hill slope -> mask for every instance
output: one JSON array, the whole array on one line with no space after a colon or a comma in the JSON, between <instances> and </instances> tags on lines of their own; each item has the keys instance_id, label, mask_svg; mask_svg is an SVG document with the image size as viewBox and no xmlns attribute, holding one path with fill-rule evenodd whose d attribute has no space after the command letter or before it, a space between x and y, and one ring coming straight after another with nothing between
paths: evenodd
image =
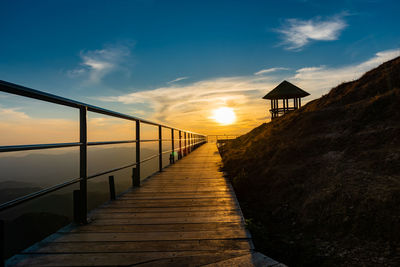
<instances>
[{"instance_id":1,"label":"hill slope","mask_svg":"<svg viewBox=\"0 0 400 267\"><path fill-rule=\"evenodd\" d=\"M400 215L400 58L396 58L363 75L359 80L342 84L333 89L326 95L309 103L300 109L261 126L225 145L222 151L224 167L231 179L245 213L245 218L250 218L249 227L256 239L256 247L272 257L292 265L371 265L375 264L392 265L399 263Z\"/></svg>"}]
</instances>

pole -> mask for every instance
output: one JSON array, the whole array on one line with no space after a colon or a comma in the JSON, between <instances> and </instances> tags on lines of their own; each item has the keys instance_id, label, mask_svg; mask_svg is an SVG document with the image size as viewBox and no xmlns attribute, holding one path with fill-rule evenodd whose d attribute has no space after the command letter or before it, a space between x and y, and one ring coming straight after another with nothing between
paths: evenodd
<instances>
[{"instance_id":1,"label":"pole","mask_svg":"<svg viewBox=\"0 0 400 267\"><path fill-rule=\"evenodd\" d=\"M162 169L162 154L163 156L162 151L162 129L161 125L158 126L159 138L159 170L161 173Z\"/></svg>"},{"instance_id":2,"label":"pole","mask_svg":"<svg viewBox=\"0 0 400 267\"><path fill-rule=\"evenodd\" d=\"M174 129L171 129L171 145L172 157L173 155L172 159L172 163L176 162L175 161L175 157L174 144Z\"/></svg>"},{"instance_id":3,"label":"pole","mask_svg":"<svg viewBox=\"0 0 400 267\"><path fill-rule=\"evenodd\" d=\"M182 142L181 138L182 140L182 134L180 130L179 132L179 148L178 159L181 159L182 157Z\"/></svg>"},{"instance_id":4,"label":"pole","mask_svg":"<svg viewBox=\"0 0 400 267\"><path fill-rule=\"evenodd\" d=\"M136 164L134 172L136 172L132 175L135 175L134 182L134 186L140 186L140 162L141 158L140 153L140 122L138 119L136 122L136 160Z\"/></svg>"},{"instance_id":5,"label":"pole","mask_svg":"<svg viewBox=\"0 0 400 267\"><path fill-rule=\"evenodd\" d=\"M86 224L87 222L86 213L87 215L87 107L80 107L80 165L80 179L81 177L80 186L80 197L79 201L80 205L80 211L79 213L80 223Z\"/></svg>"}]
</instances>

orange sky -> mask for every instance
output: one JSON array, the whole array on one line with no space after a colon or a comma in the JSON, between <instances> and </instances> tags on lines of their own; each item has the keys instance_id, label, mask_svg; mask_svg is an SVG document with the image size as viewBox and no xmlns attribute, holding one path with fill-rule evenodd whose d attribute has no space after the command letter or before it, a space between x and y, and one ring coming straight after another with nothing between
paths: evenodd
<instances>
[{"instance_id":1,"label":"orange sky","mask_svg":"<svg viewBox=\"0 0 400 267\"><path fill-rule=\"evenodd\" d=\"M136 92L124 95L107 97L98 97L97 100L104 104L112 102L128 107L130 115L141 117L145 119L207 135L237 135L245 133L261 124L270 120L269 108L269 101L263 100L263 96L283 79L288 80L309 92L311 96L302 100L303 104L328 92L330 88L344 81L348 81L359 77L365 72L387 60L398 55L399 50L388 50L377 54L373 57L361 63L337 68L315 67L296 70L294 76L286 77L274 76L274 70L265 70L261 74L257 73L251 76L225 77L205 80L182 85L172 85L156 89ZM6 108L0 104L0 146L11 145L74 142L78 142L79 126L78 120L54 117L51 110L45 110L40 117L28 114L23 106L10 108ZM89 118L88 133L89 141L130 140L134 139L134 123L115 118L90 114ZM227 107L233 110L236 116L235 123L225 125L217 122L213 117L213 111L222 107ZM157 128L149 126L143 129L151 139L157 138ZM145 104L150 111L135 109L136 104ZM2 100L7 101L7 95L2 95Z\"/></svg>"}]
</instances>

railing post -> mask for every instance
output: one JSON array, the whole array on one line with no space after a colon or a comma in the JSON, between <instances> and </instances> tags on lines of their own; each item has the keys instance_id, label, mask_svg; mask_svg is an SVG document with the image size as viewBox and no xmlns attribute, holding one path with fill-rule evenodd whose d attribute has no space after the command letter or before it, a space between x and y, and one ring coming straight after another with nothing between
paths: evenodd
<instances>
[{"instance_id":1,"label":"railing post","mask_svg":"<svg viewBox=\"0 0 400 267\"><path fill-rule=\"evenodd\" d=\"M110 196L110 200L114 200L116 199L115 188L114 176L109 176L109 184Z\"/></svg>"},{"instance_id":2,"label":"railing post","mask_svg":"<svg viewBox=\"0 0 400 267\"><path fill-rule=\"evenodd\" d=\"M182 134L180 130L179 131L179 148L178 159L181 159L182 157L182 139L181 141L182 137Z\"/></svg>"},{"instance_id":3,"label":"railing post","mask_svg":"<svg viewBox=\"0 0 400 267\"><path fill-rule=\"evenodd\" d=\"M81 224L83 220L84 217L82 217L82 211L81 213L82 207L81 194L80 190L73 190L73 214L74 222L77 224Z\"/></svg>"},{"instance_id":4,"label":"railing post","mask_svg":"<svg viewBox=\"0 0 400 267\"><path fill-rule=\"evenodd\" d=\"M163 167L162 164L162 155L163 157L162 151L163 153L162 148L162 126L160 125L158 126L159 138L159 171L161 172Z\"/></svg>"},{"instance_id":5,"label":"railing post","mask_svg":"<svg viewBox=\"0 0 400 267\"><path fill-rule=\"evenodd\" d=\"M172 158L172 162L169 162L173 164L175 162L175 158L174 143L174 129L171 129L171 142Z\"/></svg>"},{"instance_id":6,"label":"railing post","mask_svg":"<svg viewBox=\"0 0 400 267\"><path fill-rule=\"evenodd\" d=\"M190 133L188 133L189 138L188 139L188 153L191 153L192 149L192 134Z\"/></svg>"},{"instance_id":7,"label":"railing post","mask_svg":"<svg viewBox=\"0 0 400 267\"><path fill-rule=\"evenodd\" d=\"M184 156L188 155L187 154L187 134L188 133L184 132Z\"/></svg>"},{"instance_id":8,"label":"railing post","mask_svg":"<svg viewBox=\"0 0 400 267\"><path fill-rule=\"evenodd\" d=\"M140 176L137 168L135 167L133 168L132 169L132 186L135 187L140 187Z\"/></svg>"},{"instance_id":9,"label":"railing post","mask_svg":"<svg viewBox=\"0 0 400 267\"><path fill-rule=\"evenodd\" d=\"M134 169L133 167L133 186L140 186L140 159L141 161L140 152L140 122L138 119L136 122L136 165Z\"/></svg>"},{"instance_id":10,"label":"railing post","mask_svg":"<svg viewBox=\"0 0 400 267\"><path fill-rule=\"evenodd\" d=\"M5 265L5 224L3 220L0 220L0 267L4 267Z\"/></svg>"},{"instance_id":11,"label":"railing post","mask_svg":"<svg viewBox=\"0 0 400 267\"><path fill-rule=\"evenodd\" d=\"M87 108L88 107L84 106L80 108L80 165L80 179L81 177L80 186L80 200L79 198L80 209L79 207L80 212L79 219L80 219L79 223L83 223L84 224L88 222L86 217L87 211Z\"/></svg>"}]
</instances>

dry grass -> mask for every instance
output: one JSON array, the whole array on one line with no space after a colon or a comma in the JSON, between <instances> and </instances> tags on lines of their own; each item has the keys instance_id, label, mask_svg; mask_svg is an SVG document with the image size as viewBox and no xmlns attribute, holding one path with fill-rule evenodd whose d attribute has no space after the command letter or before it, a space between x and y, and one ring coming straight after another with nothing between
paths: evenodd
<instances>
[{"instance_id":1,"label":"dry grass","mask_svg":"<svg viewBox=\"0 0 400 267\"><path fill-rule=\"evenodd\" d=\"M256 242L265 253L291 265L370 265L394 266L400 263L400 123L400 58L396 58L368 72L357 81L342 84L331 90L329 94L311 102L300 109L259 127L227 144L222 152L225 169L231 178L247 218L251 218L249 226L256 238Z\"/></svg>"}]
</instances>

